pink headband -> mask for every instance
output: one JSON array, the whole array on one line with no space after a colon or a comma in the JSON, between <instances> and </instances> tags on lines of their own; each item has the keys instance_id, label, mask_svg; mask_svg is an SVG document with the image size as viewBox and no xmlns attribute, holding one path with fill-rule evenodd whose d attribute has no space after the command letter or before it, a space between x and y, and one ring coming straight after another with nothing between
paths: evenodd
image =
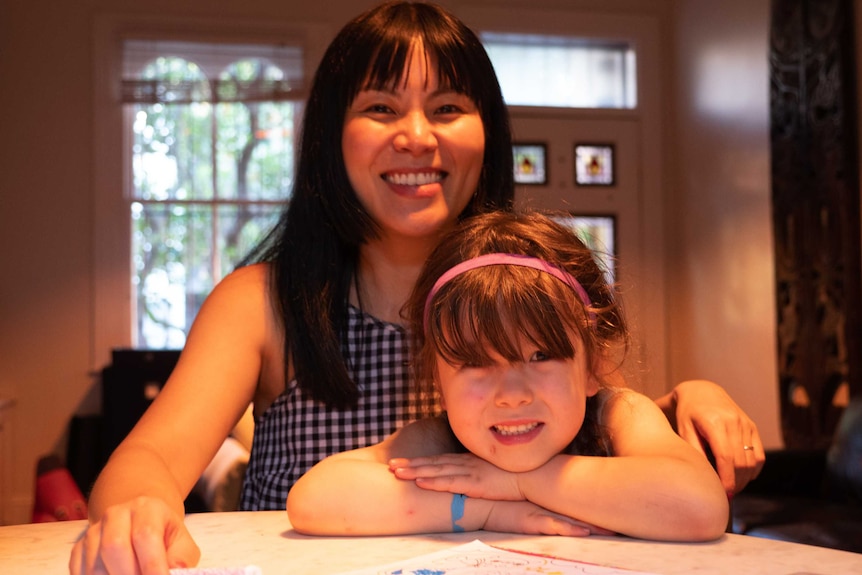
<instances>
[{"instance_id":1,"label":"pink headband","mask_svg":"<svg viewBox=\"0 0 862 575\"><path fill-rule=\"evenodd\" d=\"M530 256L500 253L492 253L479 256L460 263L451 268L438 278L426 298L424 316L424 321L427 326L430 303L433 298L444 285L454 278L472 269L495 265L512 265L531 268L551 274L572 288L586 308L590 310L591 302L587 292L577 280L570 274L562 269L551 264L544 260ZM595 312L589 311L591 321L595 321Z\"/></svg>"}]
</instances>

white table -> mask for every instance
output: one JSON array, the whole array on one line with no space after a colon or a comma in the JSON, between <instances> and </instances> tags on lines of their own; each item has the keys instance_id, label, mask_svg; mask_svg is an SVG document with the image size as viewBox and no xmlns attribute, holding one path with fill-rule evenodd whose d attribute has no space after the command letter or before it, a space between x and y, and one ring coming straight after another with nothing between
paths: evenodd
<instances>
[{"instance_id":1,"label":"white table","mask_svg":"<svg viewBox=\"0 0 862 575\"><path fill-rule=\"evenodd\" d=\"M264 575L322 575L377 565L421 555L478 539L491 545L536 553L556 555L575 560L664 574L821 574L825 575L862 574L862 554L738 535L725 535L717 541L708 543L658 543L615 537L568 538L545 536L525 536L486 532L385 537L306 537L293 531L285 512L234 512L230 513L206 513L187 516L187 525L203 551L199 567L236 567L252 564L260 567ZM72 544L85 525L84 521L0 527L0 574L5 575L65 574Z\"/></svg>"}]
</instances>

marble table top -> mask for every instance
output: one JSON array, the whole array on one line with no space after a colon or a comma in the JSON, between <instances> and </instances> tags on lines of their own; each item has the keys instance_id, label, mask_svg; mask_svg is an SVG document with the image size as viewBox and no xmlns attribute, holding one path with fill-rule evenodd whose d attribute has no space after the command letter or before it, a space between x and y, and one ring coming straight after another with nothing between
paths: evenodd
<instances>
[{"instance_id":1,"label":"marble table top","mask_svg":"<svg viewBox=\"0 0 862 575\"><path fill-rule=\"evenodd\" d=\"M739 535L728 534L716 541L707 543L668 543L641 541L622 537L602 537L570 538L547 536L527 536L479 531L467 533L380 537L307 537L293 531L286 512L193 513L187 517L187 525L203 552L199 567L239 567L256 564L264 575L332 574L378 565L429 553L478 539L490 545L541 554L554 555L584 562L662 574L731 574L821 575L862 574L862 554ZM0 572L4 575L22 575L66 573L71 546L86 524L85 520L0 527Z\"/></svg>"}]
</instances>

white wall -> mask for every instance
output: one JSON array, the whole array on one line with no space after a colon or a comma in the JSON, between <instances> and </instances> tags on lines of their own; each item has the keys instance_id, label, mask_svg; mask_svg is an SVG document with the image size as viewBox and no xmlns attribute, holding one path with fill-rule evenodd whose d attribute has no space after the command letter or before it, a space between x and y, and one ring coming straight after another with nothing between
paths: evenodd
<instances>
[{"instance_id":1,"label":"white wall","mask_svg":"<svg viewBox=\"0 0 862 575\"><path fill-rule=\"evenodd\" d=\"M762 0L679 0L674 3L673 121L675 126L666 160L675 179L666 205L669 240L669 258L671 373L673 379L706 378L721 382L758 424L766 446L775 447L782 445L779 427L775 319L774 275L770 202L768 44L769 2Z\"/></svg>"},{"instance_id":2,"label":"white wall","mask_svg":"<svg viewBox=\"0 0 862 575\"><path fill-rule=\"evenodd\" d=\"M0 0L0 224L0 393L12 394L18 402L11 416L12 452L3 463L12 467L11 497L0 510L0 523L28 521L37 457L55 450L62 455L64 435L71 416L88 401L97 383L92 375L104 350L94 350L93 315L100 302L95 300L93 258L94 155L93 150L93 25L98 14L202 16L327 23L334 30L372 0L305 2L286 0L150 0L15 1ZM665 167L671 240L667 282L671 325L669 348L672 378L707 377L722 382L759 423L769 444L778 444L769 210L766 68L767 1L734 0L718 3L705 0L453 0L444 2L451 7L519 5L523 7L584 8L597 11L656 14L668 34L667 68L655 71L673 88L664 119L673 136Z\"/></svg>"},{"instance_id":3,"label":"white wall","mask_svg":"<svg viewBox=\"0 0 862 575\"><path fill-rule=\"evenodd\" d=\"M0 125L0 279L0 393L13 395L17 402L4 433L12 434L12 452L3 463L12 467L11 490L14 500L2 510L5 521L27 519L37 457L54 449L77 405L92 384L90 377L91 284L91 158L88 150L92 139L89 79L89 11L69 4L49 8L46 2L16 3L14 11L4 2L0 11Z\"/></svg>"}]
</instances>

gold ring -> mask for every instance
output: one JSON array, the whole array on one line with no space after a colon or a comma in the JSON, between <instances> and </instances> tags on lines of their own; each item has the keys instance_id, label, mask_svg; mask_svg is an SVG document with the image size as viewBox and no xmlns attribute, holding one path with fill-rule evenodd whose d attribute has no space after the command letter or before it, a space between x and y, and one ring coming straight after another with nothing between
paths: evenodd
<instances>
[{"instance_id":1,"label":"gold ring","mask_svg":"<svg viewBox=\"0 0 862 575\"><path fill-rule=\"evenodd\" d=\"M755 449L754 448L754 446L750 445L743 445L743 450L747 451Z\"/></svg>"}]
</instances>

